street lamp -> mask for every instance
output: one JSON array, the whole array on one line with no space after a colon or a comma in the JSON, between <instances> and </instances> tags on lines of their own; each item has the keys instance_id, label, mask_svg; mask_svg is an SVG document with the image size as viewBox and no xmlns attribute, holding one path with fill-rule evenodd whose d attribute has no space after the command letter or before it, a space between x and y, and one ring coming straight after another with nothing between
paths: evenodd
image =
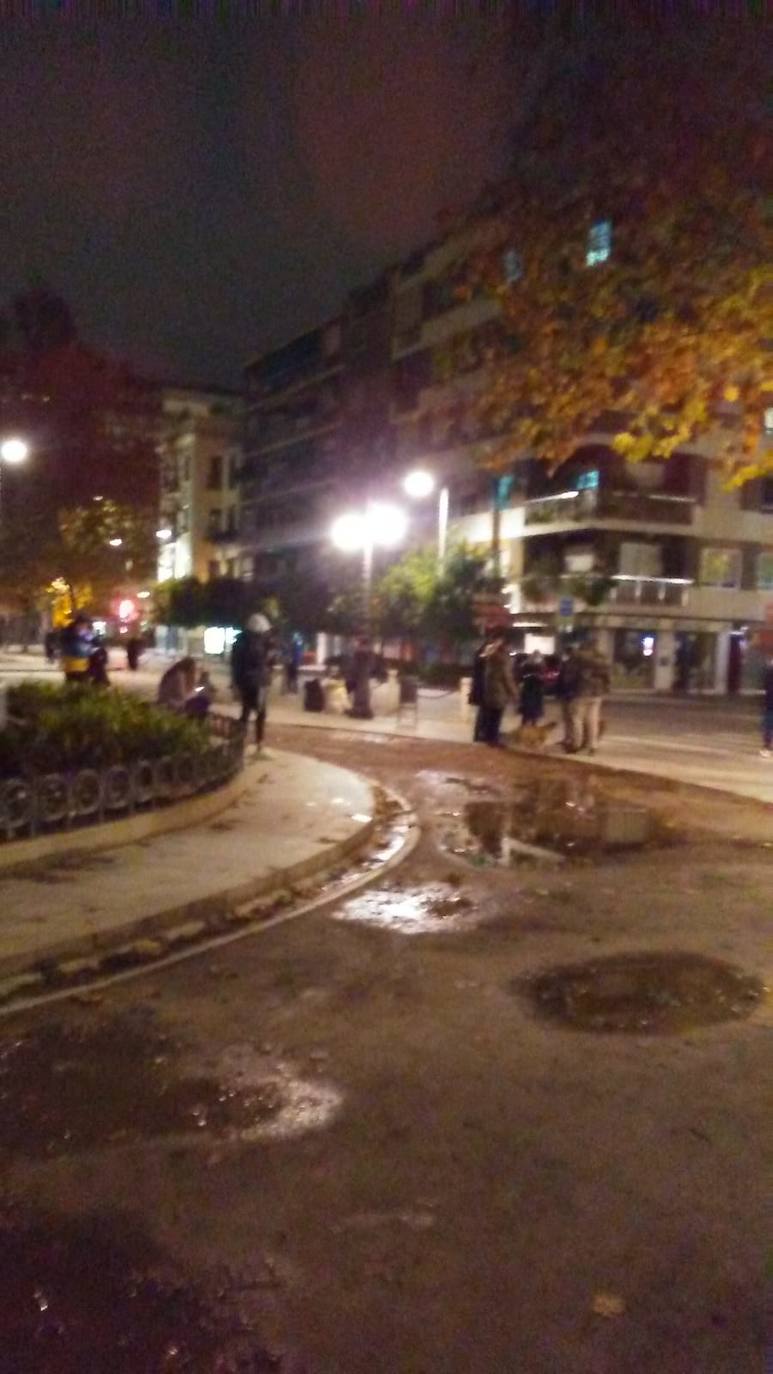
<instances>
[{"instance_id":1,"label":"street lamp","mask_svg":"<svg viewBox=\"0 0 773 1374\"><path fill-rule=\"evenodd\" d=\"M432 473L423 469L417 469L407 473L403 480L403 489L410 498L420 500L425 499L433 493L436 487L436 480ZM449 490L447 486L442 486L438 495L437 522L437 553L438 565L441 571L445 563L449 509Z\"/></svg>"},{"instance_id":2,"label":"street lamp","mask_svg":"<svg viewBox=\"0 0 773 1374\"><path fill-rule=\"evenodd\" d=\"M116 548L120 548L123 543L123 538L115 536L117 537L110 538L108 542L110 547Z\"/></svg>"},{"instance_id":3,"label":"street lamp","mask_svg":"<svg viewBox=\"0 0 773 1374\"><path fill-rule=\"evenodd\" d=\"M350 512L342 515L334 521L330 533L333 544L343 552L362 552L363 631L369 632L374 547L394 547L404 539L408 523L405 511L388 503L372 502L361 512ZM368 719L373 718L370 703L369 651L355 675L354 697L352 712L353 717Z\"/></svg>"},{"instance_id":4,"label":"street lamp","mask_svg":"<svg viewBox=\"0 0 773 1374\"><path fill-rule=\"evenodd\" d=\"M12 436L4 439L0 444L0 459L11 466L22 463L29 457L29 445L25 440L17 436Z\"/></svg>"},{"instance_id":5,"label":"street lamp","mask_svg":"<svg viewBox=\"0 0 773 1374\"><path fill-rule=\"evenodd\" d=\"M168 527L158 528L156 532L156 538L161 542L168 542L172 537L172 530Z\"/></svg>"}]
</instances>

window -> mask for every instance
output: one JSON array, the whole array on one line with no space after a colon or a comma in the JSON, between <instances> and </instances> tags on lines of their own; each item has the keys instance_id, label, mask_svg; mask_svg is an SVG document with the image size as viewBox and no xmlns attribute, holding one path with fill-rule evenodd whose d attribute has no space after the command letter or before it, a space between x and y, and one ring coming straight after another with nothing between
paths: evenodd
<instances>
[{"instance_id":1,"label":"window","mask_svg":"<svg viewBox=\"0 0 773 1374\"><path fill-rule=\"evenodd\" d=\"M610 258L612 249L612 224L610 220L599 220L590 227L588 234L586 257L586 265L593 266L606 262Z\"/></svg>"},{"instance_id":2,"label":"window","mask_svg":"<svg viewBox=\"0 0 773 1374\"><path fill-rule=\"evenodd\" d=\"M523 268L520 256L514 248L509 248L503 253L502 260L503 275L505 283L509 285L513 284L519 280L523 274Z\"/></svg>"},{"instance_id":3,"label":"window","mask_svg":"<svg viewBox=\"0 0 773 1374\"><path fill-rule=\"evenodd\" d=\"M211 509L208 514L207 529L207 535L209 539L218 537L222 531L221 520L221 509Z\"/></svg>"},{"instance_id":4,"label":"window","mask_svg":"<svg viewBox=\"0 0 773 1374\"><path fill-rule=\"evenodd\" d=\"M598 469L595 469L579 474L576 483L576 489L579 491L594 490L598 489L600 475Z\"/></svg>"},{"instance_id":5,"label":"window","mask_svg":"<svg viewBox=\"0 0 773 1374\"><path fill-rule=\"evenodd\" d=\"M646 542L624 541L620 543L618 572L627 577L659 578L663 572L661 547L657 544Z\"/></svg>"},{"instance_id":6,"label":"window","mask_svg":"<svg viewBox=\"0 0 773 1374\"><path fill-rule=\"evenodd\" d=\"M757 561L757 588L760 590L773 591L773 550L767 550L759 553Z\"/></svg>"},{"instance_id":7,"label":"window","mask_svg":"<svg viewBox=\"0 0 773 1374\"><path fill-rule=\"evenodd\" d=\"M700 565L700 583L705 586L730 589L739 587L741 578L741 550L736 548L722 548L708 547L701 550Z\"/></svg>"},{"instance_id":8,"label":"window","mask_svg":"<svg viewBox=\"0 0 773 1374\"><path fill-rule=\"evenodd\" d=\"M223 478L223 459L221 455L217 455L210 458L207 483L208 490L217 490L222 486Z\"/></svg>"}]
</instances>

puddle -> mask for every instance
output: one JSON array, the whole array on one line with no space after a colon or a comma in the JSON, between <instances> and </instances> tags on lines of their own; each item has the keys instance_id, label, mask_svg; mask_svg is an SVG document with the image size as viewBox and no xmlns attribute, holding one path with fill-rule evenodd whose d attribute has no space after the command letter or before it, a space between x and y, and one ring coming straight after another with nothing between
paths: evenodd
<instances>
[{"instance_id":1,"label":"puddle","mask_svg":"<svg viewBox=\"0 0 773 1374\"><path fill-rule=\"evenodd\" d=\"M261 1346L241 1290L220 1284L211 1292L189 1281L149 1238L120 1218L102 1215L73 1220L54 1216L24 1218L9 1209L0 1214L0 1328L2 1332L2 1369L19 1374L170 1374L175 1371L262 1374L281 1370L284 1363Z\"/></svg>"},{"instance_id":2,"label":"puddle","mask_svg":"<svg viewBox=\"0 0 773 1374\"><path fill-rule=\"evenodd\" d=\"M161 1137L196 1138L199 1134L239 1142L285 1138L325 1125L340 1104L340 1096L333 1088L297 1077L291 1066L242 1049L236 1058L223 1058L208 1075L182 1073L176 1048L162 1035L145 1033L129 1025L112 1023L95 1027L47 1026L27 1036L0 1041L0 1152L36 1157L53 1157L107 1145L124 1144Z\"/></svg>"},{"instance_id":3,"label":"puddle","mask_svg":"<svg viewBox=\"0 0 773 1374\"><path fill-rule=\"evenodd\" d=\"M655 952L620 955L550 970L517 987L531 997L541 1015L581 1030L596 1032L677 1033L751 1015L765 991L761 982L726 962L684 952Z\"/></svg>"},{"instance_id":4,"label":"puddle","mask_svg":"<svg viewBox=\"0 0 773 1374\"><path fill-rule=\"evenodd\" d=\"M609 802L600 789L584 780L557 780L550 779L517 788L508 800L477 800L465 802L460 809L444 813L441 822L442 842L447 849L479 865L489 863L511 865L531 859L547 859L552 856L595 857L614 852L637 849L655 843L665 843L670 836L656 816L648 809L630 804Z\"/></svg>"},{"instance_id":5,"label":"puddle","mask_svg":"<svg viewBox=\"0 0 773 1374\"><path fill-rule=\"evenodd\" d=\"M411 888L373 888L341 904L333 913L335 919L372 925L409 935L445 932L467 928L472 924L470 899L448 885L437 883Z\"/></svg>"}]
</instances>

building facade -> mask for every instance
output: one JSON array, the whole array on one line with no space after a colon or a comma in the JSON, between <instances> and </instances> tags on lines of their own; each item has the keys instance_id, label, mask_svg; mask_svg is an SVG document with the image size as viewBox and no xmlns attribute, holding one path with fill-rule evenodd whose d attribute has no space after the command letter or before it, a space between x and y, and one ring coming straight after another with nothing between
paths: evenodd
<instances>
[{"instance_id":1,"label":"building facade","mask_svg":"<svg viewBox=\"0 0 773 1374\"><path fill-rule=\"evenodd\" d=\"M302 573L324 548L333 516L369 498L399 499L402 477L417 466L430 471L448 499L448 537L494 555L491 566L503 579L517 637L524 646L552 650L566 633L592 629L612 663L618 687L668 689L675 686L723 691L756 684L760 667L755 645L764 626L773 626L773 477L727 491L719 466L719 426L732 424L732 414L718 417L718 432L664 462L626 463L613 449L614 434L624 427L624 416L600 416L591 434L579 435L574 455L552 478L541 462L514 454L510 470L495 480L485 464L502 446L503 434L486 431L477 403L492 350L502 341L497 298L468 288L469 255L496 243L502 227L483 211L462 229L416 253L347 300L340 319L251 364L247 369L249 489L245 491L256 576L261 582L281 570ZM436 506L427 501L411 510L412 539L420 543L434 538ZM516 281L520 266L516 254L502 251L502 279ZM609 256L612 236L600 241L601 223L589 252Z\"/></svg>"},{"instance_id":2,"label":"building facade","mask_svg":"<svg viewBox=\"0 0 773 1374\"><path fill-rule=\"evenodd\" d=\"M159 448L161 491L159 514L159 582L175 578L196 577L203 581L219 576L243 577L247 570L243 562L240 526L241 488L241 405L237 394L223 390L168 387L162 393L162 427Z\"/></svg>"}]
</instances>

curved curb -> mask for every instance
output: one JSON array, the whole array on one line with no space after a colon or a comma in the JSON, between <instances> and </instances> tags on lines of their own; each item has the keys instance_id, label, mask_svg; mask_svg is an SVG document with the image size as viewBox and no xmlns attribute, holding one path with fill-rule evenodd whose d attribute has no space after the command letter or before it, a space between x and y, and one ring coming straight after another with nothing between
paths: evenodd
<instances>
[{"instance_id":1,"label":"curved curb","mask_svg":"<svg viewBox=\"0 0 773 1374\"><path fill-rule=\"evenodd\" d=\"M109 971L90 960L80 961L93 967L81 967L69 985L36 991L25 979L38 975L20 975L18 988L2 999L2 987L0 983L0 1019L79 996L87 1004L94 995L114 985L157 972L312 913L377 881L410 856L422 835L417 815L403 797L366 777L375 794L377 816L359 832L317 858L315 872L304 874L304 886L312 877L321 878L354 850L365 845L380 824L400 817L397 839L384 859L364 872L328 887L323 893L288 910L293 891L285 887L289 870L278 876L281 890L273 895L266 891L225 910L221 908L222 893L208 900L218 906L212 914L214 922L225 921L227 929L213 930L203 921L195 924L204 925L204 930L177 932L180 948L170 952L162 947L152 951L146 947L162 943L151 940L137 941L146 948L138 952L132 966Z\"/></svg>"}]
</instances>

